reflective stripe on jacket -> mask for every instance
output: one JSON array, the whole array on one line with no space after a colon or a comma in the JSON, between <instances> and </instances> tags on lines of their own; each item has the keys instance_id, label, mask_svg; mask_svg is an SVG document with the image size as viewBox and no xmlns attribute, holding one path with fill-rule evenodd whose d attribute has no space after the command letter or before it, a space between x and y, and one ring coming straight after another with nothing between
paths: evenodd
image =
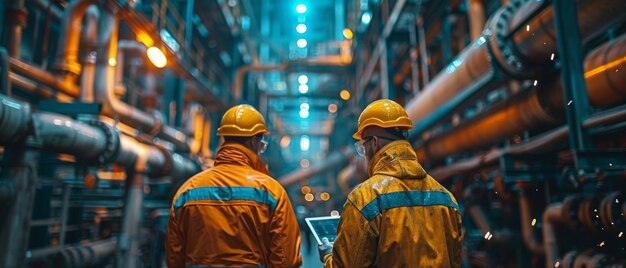
<instances>
[{"instance_id":1,"label":"reflective stripe on jacket","mask_svg":"<svg viewBox=\"0 0 626 268\"><path fill-rule=\"evenodd\" d=\"M369 163L369 179L357 186L349 195L343 209L332 253L324 257L324 267L460 267L463 236L461 218L458 205L453 195L426 173L417 160L416 153L407 141L395 141L382 148Z\"/></svg>"},{"instance_id":2,"label":"reflective stripe on jacket","mask_svg":"<svg viewBox=\"0 0 626 268\"><path fill-rule=\"evenodd\" d=\"M214 168L202 172L194 176L184 183L173 198L168 225L166 243L167 263L169 268L188 267L297 267L301 265L300 248L300 230L292 206L284 189L279 183L268 175L263 163L256 154L244 146L236 143L226 143L218 151Z\"/></svg>"}]
</instances>

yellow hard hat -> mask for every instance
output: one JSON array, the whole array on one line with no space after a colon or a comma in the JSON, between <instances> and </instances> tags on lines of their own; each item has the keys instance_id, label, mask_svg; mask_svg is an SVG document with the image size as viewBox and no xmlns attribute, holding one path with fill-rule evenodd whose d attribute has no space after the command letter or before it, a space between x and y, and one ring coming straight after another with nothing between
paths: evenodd
<instances>
[{"instance_id":1,"label":"yellow hard hat","mask_svg":"<svg viewBox=\"0 0 626 268\"><path fill-rule=\"evenodd\" d=\"M362 133L365 128L369 126L376 126L384 128L391 128L396 127L407 128L407 130L413 129L413 124L403 107L394 101L386 99L382 99L370 103L362 112L358 120L358 130L352 137L360 141L362 138Z\"/></svg>"},{"instance_id":2,"label":"yellow hard hat","mask_svg":"<svg viewBox=\"0 0 626 268\"><path fill-rule=\"evenodd\" d=\"M230 136L249 137L261 134L266 135L270 132L267 130L263 116L252 106L243 104L235 106L226 111L222 118L218 132L218 136Z\"/></svg>"}]
</instances>

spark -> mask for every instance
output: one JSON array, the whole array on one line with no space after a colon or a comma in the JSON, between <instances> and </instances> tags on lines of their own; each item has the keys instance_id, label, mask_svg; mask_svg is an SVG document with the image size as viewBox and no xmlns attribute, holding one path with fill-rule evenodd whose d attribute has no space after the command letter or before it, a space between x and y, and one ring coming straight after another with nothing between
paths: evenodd
<instances>
[{"instance_id":1,"label":"spark","mask_svg":"<svg viewBox=\"0 0 626 268\"><path fill-rule=\"evenodd\" d=\"M612 163L609 163L609 166L612 166Z\"/></svg>"},{"instance_id":2,"label":"spark","mask_svg":"<svg viewBox=\"0 0 626 268\"><path fill-rule=\"evenodd\" d=\"M527 32L528 31L530 31L530 27L528 24L526 27Z\"/></svg>"},{"instance_id":3,"label":"spark","mask_svg":"<svg viewBox=\"0 0 626 268\"><path fill-rule=\"evenodd\" d=\"M531 226L535 226L536 222L536 218L534 218L531 223Z\"/></svg>"},{"instance_id":4,"label":"spark","mask_svg":"<svg viewBox=\"0 0 626 268\"><path fill-rule=\"evenodd\" d=\"M621 232L618 234L618 238L619 236L620 238L623 236L623 232Z\"/></svg>"},{"instance_id":5,"label":"spark","mask_svg":"<svg viewBox=\"0 0 626 268\"><path fill-rule=\"evenodd\" d=\"M599 244L598 245L599 247L603 247L605 244L605 242L603 241Z\"/></svg>"},{"instance_id":6,"label":"spark","mask_svg":"<svg viewBox=\"0 0 626 268\"><path fill-rule=\"evenodd\" d=\"M555 264L555 267L559 267L560 266L560 262L558 260Z\"/></svg>"},{"instance_id":7,"label":"spark","mask_svg":"<svg viewBox=\"0 0 626 268\"><path fill-rule=\"evenodd\" d=\"M538 82L538 80L534 80L533 86L537 86Z\"/></svg>"},{"instance_id":8,"label":"spark","mask_svg":"<svg viewBox=\"0 0 626 268\"><path fill-rule=\"evenodd\" d=\"M567 105L570 106L568 105L572 105L570 104L574 101L572 100L570 100Z\"/></svg>"},{"instance_id":9,"label":"spark","mask_svg":"<svg viewBox=\"0 0 626 268\"><path fill-rule=\"evenodd\" d=\"M551 60L552 61L553 61L555 57L555 53L552 53L550 58Z\"/></svg>"},{"instance_id":10,"label":"spark","mask_svg":"<svg viewBox=\"0 0 626 268\"><path fill-rule=\"evenodd\" d=\"M615 203L619 203L619 200L617 199L616 198Z\"/></svg>"}]
</instances>

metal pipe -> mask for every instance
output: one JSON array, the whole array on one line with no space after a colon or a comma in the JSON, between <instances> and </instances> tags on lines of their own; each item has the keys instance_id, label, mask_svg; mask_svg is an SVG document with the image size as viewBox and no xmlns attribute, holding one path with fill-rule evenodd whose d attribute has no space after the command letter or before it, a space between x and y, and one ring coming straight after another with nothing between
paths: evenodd
<instances>
[{"instance_id":1,"label":"metal pipe","mask_svg":"<svg viewBox=\"0 0 626 268\"><path fill-rule=\"evenodd\" d=\"M486 18L485 12L482 0L468 0L468 7L470 30L470 36L471 40L475 40L480 37L482 31L485 24Z\"/></svg>"},{"instance_id":2,"label":"metal pipe","mask_svg":"<svg viewBox=\"0 0 626 268\"><path fill-rule=\"evenodd\" d=\"M27 11L25 7L25 0L16 0L18 1L13 1L11 5L5 8L5 13L4 15L8 23L5 27L5 31L7 32L6 38L8 38L8 47L10 55L15 58L20 58L20 54L22 34L23 27L26 25L27 19Z\"/></svg>"},{"instance_id":3,"label":"metal pipe","mask_svg":"<svg viewBox=\"0 0 626 268\"><path fill-rule=\"evenodd\" d=\"M346 163L354 154L354 150L350 147L345 147L337 152L331 154L322 162L304 169L300 169L291 173L285 175L279 178L278 181L280 183L284 186L288 186L331 169L347 164Z\"/></svg>"},{"instance_id":4,"label":"metal pipe","mask_svg":"<svg viewBox=\"0 0 626 268\"><path fill-rule=\"evenodd\" d=\"M465 173L483 166L496 164L502 155L517 155L535 153L540 153L554 148L555 144L566 139L568 134L568 130L567 126L562 126L549 132L539 136L527 142L501 149L494 149L485 154L481 154L467 160L461 161L449 166L434 169L429 173L440 182L445 181L455 175ZM626 121L626 110L619 110L605 113L588 118L583 124L584 128L589 128ZM426 157L423 155L417 157Z\"/></svg>"},{"instance_id":5,"label":"metal pipe","mask_svg":"<svg viewBox=\"0 0 626 268\"><path fill-rule=\"evenodd\" d=\"M545 86L546 88L536 87L516 98L510 99L496 106L492 109L441 136L436 137L428 141L417 150L419 159L428 159L428 161L436 161L448 155L479 148L506 137L543 125L554 125L562 121L563 101L562 87L560 83ZM590 98L592 105L597 106L620 103L626 100L626 76L613 74L620 68L626 68L626 34L613 42L601 46L589 55L585 62L585 75L587 79L587 92Z\"/></svg>"},{"instance_id":6,"label":"metal pipe","mask_svg":"<svg viewBox=\"0 0 626 268\"><path fill-rule=\"evenodd\" d=\"M4 145L13 143L23 138L23 134L27 131L30 120L31 114L30 106L27 104L23 104L3 95L0 95L0 130L0 144Z\"/></svg>"},{"instance_id":7,"label":"metal pipe","mask_svg":"<svg viewBox=\"0 0 626 268\"><path fill-rule=\"evenodd\" d=\"M472 219L472 221L481 232L484 235L491 232L491 227L486 215L480 206L476 204L472 204L467 206L467 210Z\"/></svg>"},{"instance_id":8,"label":"metal pipe","mask_svg":"<svg viewBox=\"0 0 626 268\"><path fill-rule=\"evenodd\" d=\"M423 90L421 94L407 103L406 108L410 118L415 122L419 122L434 112L439 107L454 96L473 85L477 79L493 71L489 58L495 58L506 71L518 73L528 71L518 59L522 57L510 53L519 50L521 55L529 57L539 53L540 58L549 61L551 54L556 51L556 44L552 42L544 44L533 32L521 31L509 32L520 27L509 22L500 22L499 20L512 17L516 18L520 12L526 12L534 6L536 1L528 1L514 10L512 14L502 15L511 12L511 8L504 7L498 10L487 26L491 34L480 38L469 46ZM578 14L581 25L581 38L585 40L625 17L626 2L619 0L584 0L578 6ZM546 24L546 20L552 22L552 11L550 6L529 22L530 30L547 28L553 31L552 23ZM513 49L506 50L498 46L500 38L509 34L513 34ZM489 53L487 48L488 44L487 38L496 45L490 44L494 53ZM529 68L533 70L543 70L540 68ZM498 28L503 25L507 25L510 27ZM546 30L540 30L548 36ZM604 13L596 12L601 9ZM516 2L512 4L520 4Z\"/></svg>"},{"instance_id":9,"label":"metal pipe","mask_svg":"<svg viewBox=\"0 0 626 268\"><path fill-rule=\"evenodd\" d=\"M48 72L23 62L15 58L9 57L9 65L12 71L16 73L41 83L47 86L60 91L64 93L73 97L80 97L80 91L79 87L72 83L60 79L53 75Z\"/></svg>"},{"instance_id":10,"label":"metal pipe","mask_svg":"<svg viewBox=\"0 0 626 268\"><path fill-rule=\"evenodd\" d=\"M41 85L25 78L15 73L11 72L9 74L9 78L11 82L15 87L20 88L29 92L37 95L44 98L51 99L49 98L55 99L62 102L70 102L74 99L72 97L58 91L52 89L46 86Z\"/></svg>"},{"instance_id":11,"label":"metal pipe","mask_svg":"<svg viewBox=\"0 0 626 268\"><path fill-rule=\"evenodd\" d=\"M43 146L46 149L61 153L65 153L79 156L84 160L92 160L96 159L107 150L107 143L110 141L102 130L86 124L74 120L65 116L49 113L40 112L33 115L33 123L35 131L40 138Z\"/></svg>"},{"instance_id":12,"label":"metal pipe","mask_svg":"<svg viewBox=\"0 0 626 268\"><path fill-rule=\"evenodd\" d=\"M528 199L526 195L522 189L519 193L520 224L524 243L529 250L534 254L542 255L546 253L545 252L542 244L538 242L536 238L533 233L532 226L532 222L530 215L530 207Z\"/></svg>"},{"instance_id":13,"label":"metal pipe","mask_svg":"<svg viewBox=\"0 0 626 268\"><path fill-rule=\"evenodd\" d=\"M63 189L61 215L61 224L59 234L59 245L62 246L65 244L66 233L68 217L68 213L71 191L71 187L68 185L64 185Z\"/></svg>"},{"instance_id":14,"label":"metal pipe","mask_svg":"<svg viewBox=\"0 0 626 268\"><path fill-rule=\"evenodd\" d=\"M80 75L81 67L80 63L78 61L79 47L81 36L82 21L88 7L92 5L97 1L94 0L76 0L71 2L65 10L62 18L61 27L61 32L58 44L58 49L55 58L54 68L64 73L64 82L73 83L75 78Z\"/></svg>"},{"instance_id":15,"label":"metal pipe","mask_svg":"<svg viewBox=\"0 0 626 268\"><path fill-rule=\"evenodd\" d=\"M4 156L11 156L9 157L3 157L2 170L0 174L0 183L5 185L9 184L13 186L14 194L11 201L3 204L0 210L2 217L0 221L0 267L11 268L23 267L23 260L28 244L30 232L30 223L35 197L35 192L38 178L37 174L39 158L39 153L37 141L31 138L23 139L19 142L15 142L5 146ZM7 106L3 99L2 106ZM6 128L2 128L3 132Z\"/></svg>"},{"instance_id":16,"label":"metal pipe","mask_svg":"<svg viewBox=\"0 0 626 268\"><path fill-rule=\"evenodd\" d=\"M114 93L116 68L118 67L116 62L118 45L118 18L113 14L107 13L103 13L102 20L105 27L103 27L98 38L100 43L107 44L96 65L95 90L95 97L102 105L102 113L113 118L118 118L124 123L138 128L150 135L156 136L174 144L178 148L187 151L188 149L187 138L185 134L170 127L164 126L162 121L117 99Z\"/></svg>"},{"instance_id":17,"label":"metal pipe","mask_svg":"<svg viewBox=\"0 0 626 268\"><path fill-rule=\"evenodd\" d=\"M83 267L97 264L101 261L110 257L115 252L118 247L118 242L116 237L103 240L95 241L78 246L64 248L57 253L56 262L54 263L60 267Z\"/></svg>"},{"instance_id":18,"label":"metal pipe","mask_svg":"<svg viewBox=\"0 0 626 268\"><path fill-rule=\"evenodd\" d=\"M83 32L82 38L86 44L86 47L89 52L85 55L82 61L81 86L80 98L84 102L94 102L94 88L95 66L97 54L95 50L98 39L98 24L100 16L99 9L95 6L90 6L85 13L86 24L86 28Z\"/></svg>"},{"instance_id":19,"label":"metal pipe","mask_svg":"<svg viewBox=\"0 0 626 268\"><path fill-rule=\"evenodd\" d=\"M562 214L562 208L561 203L554 203L549 205L546 209L543 214L543 243L545 251L545 255L546 267L555 267L556 263L559 261L558 256L559 258L558 240L556 236L556 232L557 226L555 225L561 224Z\"/></svg>"},{"instance_id":20,"label":"metal pipe","mask_svg":"<svg viewBox=\"0 0 626 268\"><path fill-rule=\"evenodd\" d=\"M122 221L121 232L119 236L119 253L117 262L119 267L126 267L131 268L136 267L138 260L137 261L139 246L139 229L142 218L143 186L145 174L142 174L147 161L144 156L140 156L135 163L134 171L129 171L132 175L128 177L127 194L124 209L124 215Z\"/></svg>"},{"instance_id":21,"label":"metal pipe","mask_svg":"<svg viewBox=\"0 0 626 268\"><path fill-rule=\"evenodd\" d=\"M288 66L288 64L284 63L277 65L249 65L243 66L237 69L236 74L234 80L232 93L233 93L234 102L239 103L241 98L242 86L244 81L245 75L252 71L266 71L285 70Z\"/></svg>"},{"instance_id":22,"label":"metal pipe","mask_svg":"<svg viewBox=\"0 0 626 268\"><path fill-rule=\"evenodd\" d=\"M4 47L0 47L0 92L5 95L10 97L12 94L11 82L9 76L9 72L8 55L7 51Z\"/></svg>"}]
</instances>

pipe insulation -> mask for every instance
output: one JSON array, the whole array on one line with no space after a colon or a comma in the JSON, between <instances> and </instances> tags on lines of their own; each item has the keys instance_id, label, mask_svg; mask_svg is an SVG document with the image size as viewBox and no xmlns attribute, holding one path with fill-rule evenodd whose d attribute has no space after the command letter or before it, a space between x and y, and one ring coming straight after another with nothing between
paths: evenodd
<instances>
[{"instance_id":1,"label":"pipe insulation","mask_svg":"<svg viewBox=\"0 0 626 268\"><path fill-rule=\"evenodd\" d=\"M98 163L103 164L113 162L134 170L137 159L144 158L146 162L142 171L151 176L156 177L170 176L174 180L183 179L199 171L198 165L191 160L179 154L173 153L164 148L139 142L135 139L125 135L121 135L114 127L99 121L81 122L62 115L43 112L31 113L28 106L0 94L0 145L9 144L29 134L29 128L32 123L32 131L41 141L43 149L59 153L71 154L81 161Z\"/></svg>"},{"instance_id":2,"label":"pipe insulation","mask_svg":"<svg viewBox=\"0 0 626 268\"><path fill-rule=\"evenodd\" d=\"M530 31L515 31L509 46L502 38L508 35L525 19L524 14L528 15L542 3L537 1L512 1L509 5L498 10L488 23L483 35L470 45L446 68L427 85L419 96L410 100L406 106L407 113L413 122L419 122L430 115L450 99L469 88L482 78L495 71L490 58L496 60L498 65L513 76L527 76L526 72L533 70L543 73L545 68L527 63L531 59L532 63L550 61L551 54L557 52L554 36L553 16L552 7L547 7L536 17L531 19L528 23ZM578 4L578 20L581 25L580 33L583 41L603 31L610 26L626 17L626 1L620 0L580 0Z\"/></svg>"}]
</instances>

